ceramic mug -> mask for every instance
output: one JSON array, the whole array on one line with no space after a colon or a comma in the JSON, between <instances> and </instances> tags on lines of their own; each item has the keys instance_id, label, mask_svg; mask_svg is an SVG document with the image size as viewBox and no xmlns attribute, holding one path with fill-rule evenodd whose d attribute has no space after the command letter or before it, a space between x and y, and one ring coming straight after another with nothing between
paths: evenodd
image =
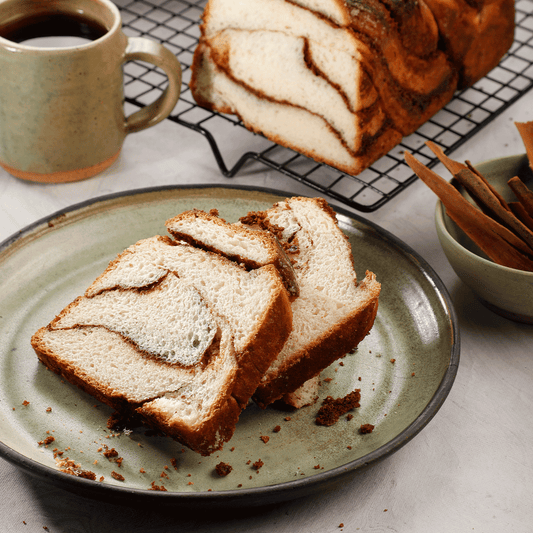
<instances>
[{"instance_id":1,"label":"ceramic mug","mask_svg":"<svg viewBox=\"0 0 533 533\"><path fill-rule=\"evenodd\" d=\"M120 12L110 0L0 0L0 165L11 174L23 179L42 182L65 182L88 178L110 166L118 157L126 135L153 126L168 116L176 105L181 89L181 67L175 55L158 43L142 37L128 37L122 32ZM165 72L168 78L167 88L154 102L125 118L123 104L124 98L122 65L128 60L139 60L154 64ZM37 47L28 39L49 36L76 36L85 40L81 43L67 46Z\"/></svg>"}]
</instances>

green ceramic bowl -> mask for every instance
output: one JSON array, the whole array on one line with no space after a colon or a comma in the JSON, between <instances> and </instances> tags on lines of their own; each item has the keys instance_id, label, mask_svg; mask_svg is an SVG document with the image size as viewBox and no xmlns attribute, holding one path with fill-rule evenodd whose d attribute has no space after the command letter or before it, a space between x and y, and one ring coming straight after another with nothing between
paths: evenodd
<instances>
[{"instance_id":1,"label":"green ceramic bowl","mask_svg":"<svg viewBox=\"0 0 533 533\"><path fill-rule=\"evenodd\" d=\"M446 214L444 206L438 200L436 210L436 227L438 236L446 257L459 278L470 288L484 305L493 311L505 317L518 322L533 323L533 273L514 269L499 265L491 261L487 257ZM508 202L517 200L507 184L508 180L517 175L532 189L533 183L533 174L529 168L527 157L523 155L517 155L487 161L475 166ZM464 190L459 187L463 195L472 201Z\"/></svg>"}]
</instances>

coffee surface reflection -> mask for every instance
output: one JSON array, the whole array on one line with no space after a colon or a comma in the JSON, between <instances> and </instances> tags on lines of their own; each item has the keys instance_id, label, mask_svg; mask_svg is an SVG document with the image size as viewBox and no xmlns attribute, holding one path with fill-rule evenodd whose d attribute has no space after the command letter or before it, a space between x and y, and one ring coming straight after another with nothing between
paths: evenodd
<instances>
[{"instance_id":1,"label":"coffee surface reflection","mask_svg":"<svg viewBox=\"0 0 533 533\"><path fill-rule=\"evenodd\" d=\"M0 36L13 42L31 46L44 47L61 47L78 46L95 40L105 35L108 29L100 23L87 17L78 17L73 15L57 14L40 14L33 17L26 17L1 26L0 31Z\"/></svg>"}]
</instances>

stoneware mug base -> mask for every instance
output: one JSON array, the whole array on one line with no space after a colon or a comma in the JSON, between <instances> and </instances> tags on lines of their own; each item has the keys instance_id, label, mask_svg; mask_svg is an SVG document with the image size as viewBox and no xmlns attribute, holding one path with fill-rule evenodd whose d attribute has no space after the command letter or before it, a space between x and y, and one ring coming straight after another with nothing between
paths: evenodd
<instances>
[{"instance_id":1,"label":"stoneware mug base","mask_svg":"<svg viewBox=\"0 0 533 533\"><path fill-rule=\"evenodd\" d=\"M108 168L119 158L120 151L113 156L104 161L88 167L65 171L58 171L48 174L18 170L7 165L0 161L0 166L13 176L24 180L45 183L63 183L83 180L92 177Z\"/></svg>"}]
</instances>

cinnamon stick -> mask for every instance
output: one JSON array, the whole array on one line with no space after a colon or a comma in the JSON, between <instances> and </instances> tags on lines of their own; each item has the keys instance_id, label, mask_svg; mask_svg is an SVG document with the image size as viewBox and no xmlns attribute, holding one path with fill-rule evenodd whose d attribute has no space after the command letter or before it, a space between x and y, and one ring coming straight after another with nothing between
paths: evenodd
<instances>
[{"instance_id":1,"label":"cinnamon stick","mask_svg":"<svg viewBox=\"0 0 533 533\"><path fill-rule=\"evenodd\" d=\"M471 163L470 161L466 160L465 163L469 169L477 175L479 179L483 181L486 186L490 189L492 193L498 200L504 209L511 211L510 207L503 197L490 183Z\"/></svg>"},{"instance_id":2,"label":"cinnamon stick","mask_svg":"<svg viewBox=\"0 0 533 533\"><path fill-rule=\"evenodd\" d=\"M533 217L533 194L519 177L515 176L508 181L508 184L516 196L518 200L523 206L529 215Z\"/></svg>"},{"instance_id":3,"label":"cinnamon stick","mask_svg":"<svg viewBox=\"0 0 533 533\"><path fill-rule=\"evenodd\" d=\"M524 123L516 122L515 123L523 142L526 149L526 153L529 161L530 166L533 170L533 121L529 121Z\"/></svg>"},{"instance_id":4,"label":"cinnamon stick","mask_svg":"<svg viewBox=\"0 0 533 533\"><path fill-rule=\"evenodd\" d=\"M470 192L473 197L478 198L481 203L486 206L490 213L515 233L527 244L530 249L525 251L533 255L533 232L518 219L512 212L505 202L507 209L503 207L498 198L480 177L468 168L462 170L455 174L455 178Z\"/></svg>"},{"instance_id":5,"label":"cinnamon stick","mask_svg":"<svg viewBox=\"0 0 533 533\"><path fill-rule=\"evenodd\" d=\"M431 141L427 141L425 144L430 148L439 160L454 177L460 171L469 169L472 172L479 178L498 200L504 208L510 211L509 207L503 198L486 179L468 160L465 164L455 161L448 157L440 147ZM477 200L474 196L473 200ZM483 204L479 206L482 208Z\"/></svg>"},{"instance_id":6,"label":"cinnamon stick","mask_svg":"<svg viewBox=\"0 0 533 533\"><path fill-rule=\"evenodd\" d=\"M516 201L517 202L509 202L509 206L517 218L533 232L533 218L527 212L524 207L520 202Z\"/></svg>"},{"instance_id":7,"label":"cinnamon stick","mask_svg":"<svg viewBox=\"0 0 533 533\"><path fill-rule=\"evenodd\" d=\"M446 156L440 147L431 141L425 143L434 153L437 157L454 176L468 191L473 199L481 210L487 215L493 218L517 234L527 245L530 249L523 249L526 253L533 254L533 233L513 212L506 201L501 195L473 165L468 160L464 164L457 162Z\"/></svg>"},{"instance_id":8,"label":"cinnamon stick","mask_svg":"<svg viewBox=\"0 0 533 533\"><path fill-rule=\"evenodd\" d=\"M433 152L439 160L453 176L458 172L468 167L467 166L446 156L444 152L438 145L431 141L426 141L425 143Z\"/></svg>"},{"instance_id":9,"label":"cinnamon stick","mask_svg":"<svg viewBox=\"0 0 533 533\"><path fill-rule=\"evenodd\" d=\"M407 163L417 175L440 199L450 217L492 261L498 264L521 270L533 271L533 260L525 253L519 250L525 246L524 242L509 230L483 213L462 196L455 187L419 162L411 153L405 151L404 156Z\"/></svg>"}]
</instances>

